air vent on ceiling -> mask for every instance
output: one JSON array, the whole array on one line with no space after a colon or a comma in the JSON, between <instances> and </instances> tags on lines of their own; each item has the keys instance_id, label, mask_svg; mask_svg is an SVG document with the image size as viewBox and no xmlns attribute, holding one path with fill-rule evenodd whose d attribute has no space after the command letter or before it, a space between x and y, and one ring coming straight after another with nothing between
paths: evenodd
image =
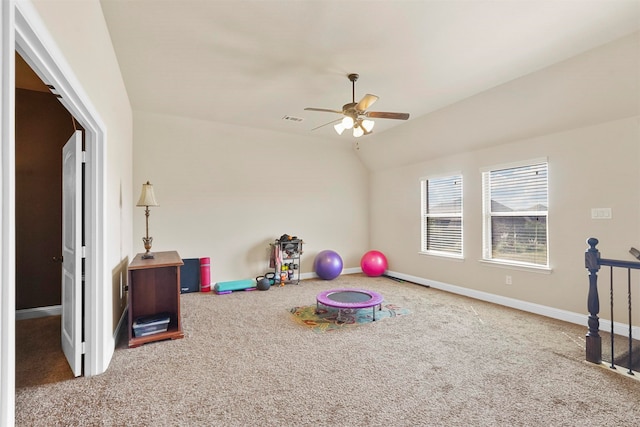
<instances>
[{"instance_id":1,"label":"air vent on ceiling","mask_svg":"<svg viewBox=\"0 0 640 427\"><path fill-rule=\"evenodd\" d=\"M284 120L285 120L297 122L301 122L305 119L288 115L286 115L281 118Z\"/></svg>"}]
</instances>

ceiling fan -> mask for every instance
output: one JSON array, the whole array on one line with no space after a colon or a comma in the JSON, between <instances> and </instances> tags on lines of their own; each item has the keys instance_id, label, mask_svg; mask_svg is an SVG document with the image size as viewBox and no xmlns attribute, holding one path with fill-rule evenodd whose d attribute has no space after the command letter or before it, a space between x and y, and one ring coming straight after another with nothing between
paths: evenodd
<instances>
[{"instance_id":1,"label":"ceiling fan","mask_svg":"<svg viewBox=\"0 0 640 427\"><path fill-rule=\"evenodd\" d=\"M337 133L341 135L344 130L353 128L353 136L357 137L370 134L375 123L371 118L375 118L405 120L409 119L409 113L382 112L376 111L366 111L379 97L371 94L366 94L359 102L355 102L355 82L360 78L358 74L352 73L347 76L352 83L352 102L343 105L342 110L338 110L308 107L304 109L310 111L328 112L342 114L344 118L335 120L313 129L314 130L332 123L339 122L333 126Z\"/></svg>"}]
</instances>

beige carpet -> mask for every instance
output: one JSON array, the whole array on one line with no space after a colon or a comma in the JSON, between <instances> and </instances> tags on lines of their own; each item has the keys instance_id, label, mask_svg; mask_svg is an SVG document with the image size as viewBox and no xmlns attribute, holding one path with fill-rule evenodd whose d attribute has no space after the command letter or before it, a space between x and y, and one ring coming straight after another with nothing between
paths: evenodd
<instances>
[{"instance_id":1,"label":"beige carpet","mask_svg":"<svg viewBox=\"0 0 640 427\"><path fill-rule=\"evenodd\" d=\"M592 425L633 426L640 420L640 383L583 361L585 328L461 297L406 282L352 275L329 281L312 280L267 291L239 292L228 295L186 294L181 297L185 339L150 344L134 349L118 348L106 374L17 389L16 418L17 426L499 426L579 426ZM338 287L369 288L382 294L386 299L410 310L408 315L389 318L352 328L319 334L291 319L291 308L314 303L317 292Z\"/></svg>"},{"instance_id":2,"label":"beige carpet","mask_svg":"<svg viewBox=\"0 0 640 427\"><path fill-rule=\"evenodd\" d=\"M72 379L73 374L64 356L61 346L61 316L51 316L47 317L21 320L16 322L16 388L45 384Z\"/></svg>"}]
</instances>

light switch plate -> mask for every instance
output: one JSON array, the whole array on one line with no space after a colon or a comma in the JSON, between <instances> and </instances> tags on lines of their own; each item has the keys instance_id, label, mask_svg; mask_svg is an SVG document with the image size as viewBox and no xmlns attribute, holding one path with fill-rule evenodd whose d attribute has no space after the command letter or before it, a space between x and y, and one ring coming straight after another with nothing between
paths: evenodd
<instances>
[{"instance_id":1,"label":"light switch plate","mask_svg":"<svg viewBox=\"0 0 640 427\"><path fill-rule=\"evenodd\" d=\"M611 208L592 208L591 211L591 218L594 219L611 219L612 217L612 212Z\"/></svg>"}]
</instances>

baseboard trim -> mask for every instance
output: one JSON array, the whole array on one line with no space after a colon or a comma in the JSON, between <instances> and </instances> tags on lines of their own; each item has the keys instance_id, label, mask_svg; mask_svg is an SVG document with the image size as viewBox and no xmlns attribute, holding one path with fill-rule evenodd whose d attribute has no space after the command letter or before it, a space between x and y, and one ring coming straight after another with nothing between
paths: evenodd
<instances>
[{"instance_id":1,"label":"baseboard trim","mask_svg":"<svg viewBox=\"0 0 640 427\"><path fill-rule=\"evenodd\" d=\"M62 309L62 305L57 305L53 306L39 307L34 308L15 310L16 315L15 316L16 320L22 320L35 318L46 317L50 316L61 315Z\"/></svg>"},{"instance_id":2,"label":"baseboard trim","mask_svg":"<svg viewBox=\"0 0 640 427\"><path fill-rule=\"evenodd\" d=\"M125 329L128 328L128 309L129 309L128 305L127 305L122 313L118 323L114 331L113 336L114 344L117 343L118 338L120 333L124 331L128 333L129 332Z\"/></svg>"},{"instance_id":3,"label":"baseboard trim","mask_svg":"<svg viewBox=\"0 0 640 427\"><path fill-rule=\"evenodd\" d=\"M341 273L341 275L348 275L353 274L362 273L362 269L359 267L356 267L352 268L348 268L344 269ZM314 272L310 272L308 273L301 273L300 278L301 280L310 279L316 279L320 277Z\"/></svg>"},{"instance_id":4,"label":"baseboard trim","mask_svg":"<svg viewBox=\"0 0 640 427\"><path fill-rule=\"evenodd\" d=\"M584 325L586 334L588 329L587 322L588 318L588 314L577 313L538 304L471 289L436 281L392 271L387 271L385 274L391 277L434 288L488 302L536 314L555 319L579 325ZM614 334L627 337L629 333L629 325L614 322ZM600 319L600 332L611 332L611 321L604 319ZM640 335L640 327L632 327L632 337L637 340Z\"/></svg>"}]
</instances>

